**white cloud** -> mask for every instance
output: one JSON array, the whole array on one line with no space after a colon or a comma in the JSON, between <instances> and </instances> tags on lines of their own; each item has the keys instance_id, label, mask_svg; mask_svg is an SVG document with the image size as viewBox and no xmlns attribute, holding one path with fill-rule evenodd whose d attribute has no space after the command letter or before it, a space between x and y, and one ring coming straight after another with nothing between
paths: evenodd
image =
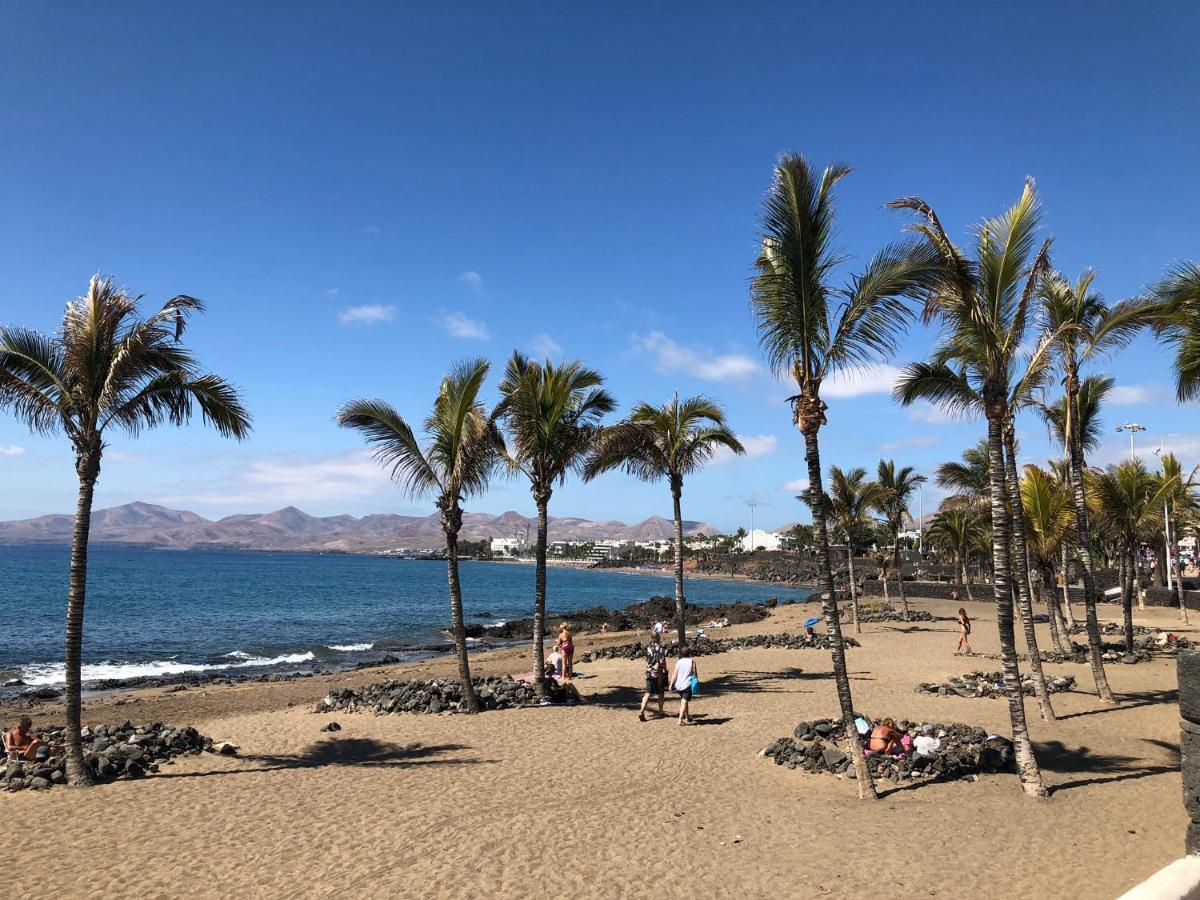
<instances>
[{"instance_id":1,"label":"white cloud","mask_svg":"<svg viewBox=\"0 0 1200 900\"><path fill-rule=\"evenodd\" d=\"M480 274L474 271L463 271L457 276L456 280L460 283L467 285L476 293L482 293L483 289L483 280Z\"/></svg>"},{"instance_id":2,"label":"white cloud","mask_svg":"<svg viewBox=\"0 0 1200 900\"><path fill-rule=\"evenodd\" d=\"M298 454L291 454L266 460L257 460L246 463L216 485L199 486L195 489L162 498L161 502L169 504L183 503L210 506L251 508L257 510L270 510L293 504L301 508L327 502L376 497L388 488L390 481L386 472L365 449L333 456L317 458Z\"/></svg>"},{"instance_id":3,"label":"white cloud","mask_svg":"<svg viewBox=\"0 0 1200 900\"><path fill-rule=\"evenodd\" d=\"M739 456L727 448L719 447L710 461L710 465L723 465L738 459L750 459L757 458L771 454L778 448L778 437L769 434L765 435L737 435L746 452Z\"/></svg>"},{"instance_id":4,"label":"white cloud","mask_svg":"<svg viewBox=\"0 0 1200 900\"><path fill-rule=\"evenodd\" d=\"M741 354L722 354L714 355L705 350L692 349L678 344L659 331L654 331L644 334L635 334L630 338L633 350L653 356L656 370L664 373L682 371L701 379L713 381L732 381L741 380L760 371L758 363L751 357Z\"/></svg>"},{"instance_id":5,"label":"white cloud","mask_svg":"<svg viewBox=\"0 0 1200 900\"><path fill-rule=\"evenodd\" d=\"M787 481L780 485L780 490L790 492L803 492L808 490L810 482L807 478L800 478Z\"/></svg>"},{"instance_id":6,"label":"white cloud","mask_svg":"<svg viewBox=\"0 0 1200 900\"><path fill-rule=\"evenodd\" d=\"M0 458L13 458L24 455L26 452L25 448L15 445L0 445Z\"/></svg>"},{"instance_id":7,"label":"white cloud","mask_svg":"<svg viewBox=\"0 0 1200 900\"><path fill-rule=\"evenodd\" d=\"M364 227L363 231L367 234L378 234L381 232L381 228L376 225L369 225Z\"/></svg>"},{"instance_id":8,"label":"white cloud","mask_svg":"<svg viewBox=\"0 0 1200 900\"><path fill-rule=\"evenodd\" d=\"M340 292L340 288L331 288L326 290L326 294L329 299L334 300L336 299Z\"/></svg>"},{"instance_id":9,"label":"white cloud","mask_svg":"<svg viewBox=\"0 0 1200 900\"><path fill-rule=\"evenodd\" d=\"M395 317L395 307L391 305L374 304L350 307L342 310L339 314L339 320L343 325L356 324L364 324L368 325L391 320Z\"/></svg>"},{"instance_id":10,"label":"white cloud","mask_svg":"<svg viewBox=\"0 0 1200 900\"><path fill-rule=\"evenodd\" d=\"M104 462L125 462L137 464L147 463L150 460L143 454L109 450L104 455Z\"/></svg>"},{"instance_id":11,"label":"white cloud","mask_svg":"<svg viewBox=\"0 0 1200 900\"><path fill-rule=\"evenodd\" d=\"M821 385L821 395L823 399L842 399L875 394L890 394L894 385L902 373L899 368L886 364L872 364L861 368L842 370L836 373Z\"/></svg>"},{"instance_id":12,"label":"white cloud","mask_svg":"<svg viewBox=\"0 0 1200 900\"><path fill-rule=\"evenodd\" d=\"M938 438L934 435L915 435L894 441L885 442L875 447L876 452L894 452L903 449L909 449L929 446L938 442Z\"/></svg>"},{"instance_id":13,"label":"white cloud","mask_svg":"<svg viewBox=\"0 0 1200 900\"><path fill-rule=\"evenodd\" d=\"M563 352L563 348L549 335L545 333L538 333L529 342L529 351L536 356L548 358L557 358L562 356Z\"/></svg>"},{"instance_id":14,"label":"white cloud","mask_svg":"<svg viewBox=\"0 0 1200 900\"><path fill-rule=\"evenodd\" d=\"M942 409L926 403L920 403L908 409L908 418L910 422L939 425L962 421Z\"/></svg>"},{"instance_id":15,"label":"white cloud","mask_svg":"<svg viewBox=\"0 0 1200 900\"><path fill-rule=\"evenodd\" d=\"M1135 405L1168 400L1170 395L1164 386L1152 384L1144 384L1140 385L1114 385L1106 400L1113 405L1120 406Z\"/></svg>"},{"instance_id":16,"label":"white cloud","mask_svg":"<svg viewBox=\"0 0 1200 900\"><path fill-rule=\"evenodd\" d=\"M490 340L490 334L484 322L472 319L459 312L444 312L434 320L444 330L453 337L474 340Z\"/></svg>"}]
</instances>

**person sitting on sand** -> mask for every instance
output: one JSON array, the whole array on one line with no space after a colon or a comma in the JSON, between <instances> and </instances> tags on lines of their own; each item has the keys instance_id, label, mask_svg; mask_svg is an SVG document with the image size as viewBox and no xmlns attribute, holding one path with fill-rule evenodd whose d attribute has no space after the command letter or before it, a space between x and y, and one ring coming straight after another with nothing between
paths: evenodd
<instances>
[{"instance_id":1,"label":"person sitting on sand","mask_svg":"<svg viewBox=\"0 0 1200 900\"><path fill-rule=\"evenodd\" d=\"M817 636L813 626L807 626L805 629L805 641L810 645L815 645L817 641Z\"/></svg>"},{"instance_id":2,"label":"person sitting on sand","mask_svg":"<svg viewBox=\"0 0 1200 900\"><path fill-rule=\"evenodd\" d=\"M966 612L965 608L960 607L957 616L957 620L960 630L960 637L955 651L956 655L960 655L965 644L967 655L973 655L973 650L969 641L969 636L971 632L971 622Z\"/></svg>"},{"instance_id":3,"label":"person sitting on sand","mask_svg":"<svg viewBox=\"0 0 1200 900\"><path fill-rule=\"evenodd\" d=\"M932 756L940 750L941 744L940 739L934 736L932 724L923 724L920 730L921 732L915 740L914 744L916 755L925 757Z\"/></svg>"},{"instance_id":4,"label":"person sitting on sand","mask_svg":"<svg viewBox=\"0 0 1200 900\"><path fill-rule=\"evenodd\" d=\"M546 665L552 668L551 674L558 676L562 674L562 656L557 648L546 657Z\"/></svg>"},{"instance_id":5,"label":"person sitting on sand","mask_svg":"<svg viewBox=\"0 0 1200 900\"><path fill-rule=\"evenodd\" d=\"M882 754L903 754L903 747L901 743L902 734L895 727L893 719L887 718L872 729L867 749L873 753Z\"/></svg>"},{"instance_id":6,"label":"person sitting on sand","mask_svg":"<svg viewBox=\"0 0 1200 900\"><path fill-rule=\"evenodd\" d=\"M4 748L9 759L15 761L19 760L34 761L39 758L46 758L49 754L49 746L43 741L32 734L32 720L27 716L22 716L16 729L11 730L4 735Z\"/></svg>"},{"instance_id":7,"label":"person sitting on sand","mask_svg":"<svg viewBox=\"0 0 1200 900\"><path fill-rule=\"evenodd\" d=\"M572 633L567 622L561 623L556 645L562 656L562 669L563 677L568 680L573 679L573 655L574 647Z\"/></svg>"},{"instance_id":8,"label":"person sitting on sand","mask_svg":"<svg viewBox=\"0 0 1200 900\"><path fill-rule=\"evenodd\" d=\"M658 713L660 718L665 715L664 705L667 669L667 656L665 648L661 645L661 636L655 633L645 651L646 663L646 674L645 693L642 700L638 716L640 721L645 721L645 713L652 696L657 695Z\"/></svg>"},{"instance_id":9,"label":"person sitting on sand","mask_svg":"<svg viewBox=\"0 0 1200 900\"><path fill-rule=\"evenodd\" d=\"M683 644L679 649L679 656L672 671L670 679L674 689L680 697L679 725L692 724L692 718L690 714L690 703L693 693L692 687L693 679L698 679L698 671L694 660L689 654L689 648Z\"/></svg>"}]
</instances>

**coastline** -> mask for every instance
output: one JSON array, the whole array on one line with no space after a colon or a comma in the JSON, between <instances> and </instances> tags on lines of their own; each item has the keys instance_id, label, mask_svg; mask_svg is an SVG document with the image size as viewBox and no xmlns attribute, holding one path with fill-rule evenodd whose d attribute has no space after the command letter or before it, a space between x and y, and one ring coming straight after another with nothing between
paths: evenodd
<instances>
[{"instance_id":1,"label":"coastline","mask_svg":"<svg viewBox=\"0 0 1200 900\"><path fill-rule=\"evenodd\" d=\"M161 773L88 791L23 791L3 798L14 817L55 823L57 850L49 855L39 841L13 842L9 869L64 896L118 894L133 880L148 892L168 894L186 876L196 897L217 897L282 883L299 866L308 866L321 895L350 890L377 895L521 897L552 880L577 896L860 896L877 888L881 869L898 885L930 885L929 871L954 872L954 895L1112 897L1174 858L1185 821L1177 756L1165 749L1178 737L1177 710L1161 697L1173 688L1173 659L1109 668L1114 690L1138 702L1105 708L1084 690L1054 696L1059 723L1039 722L1029 701L1030 729L1055 798L1037 802L1022 796L1014 775L983 776L978 783L881 784L885 803L858 802L852 782L787 770L757 755L802 719L829 715L837 704L827 652L748 648L700 658L701 689L694 708L702 727L681 729L670 719L639 723L635 714L644 668L639 660L605 659L579 665L583 706L494 711L475 716L311 712L327 691L390 679L454 678L453 657L289 681L125 691L85 700L84 723L158 722L194 725L203 734L240 745L239 755L181 757ZM857 706L869 715L964 722L1005 733L1008 707L1000 700L919 696L913 686L996 663L951 655L956 633L949 622L867 625L848 655ZM637 867L613 865L613 860L638 860L656 842L689 846L687 871L667 866L649 883ZM524 646L472 653L472 671L479 676L528 671L528 648ZM798 631L805 607L782 606L761 622L722 629L719 637ZM645 638L637 633L579 635L577 654ZM974 637L985 654L998 648L994 624L981 603ZM569 828L545 811L565 789L584 800L572 805ZM488 864L462 866L462 822L471 822L474 849ZM555 784L537 747L570 752ZM1138 624L1178 625L1171 609L1136 611ZM387 820L346 827L382 802L390 809ZM948 616L950 603L913 598L913 607ZM35 722L61 721L61 706L30 710ZM1048 672L1086 676L1086 666L1053 664ZM1011 860L1032 845L1043 851L1014 868ZM103 831L108 852L94 854L96 831ZM18 711L0 704L0 720L6 725ZM320 732L332 720L342 727L335 735ZM1079 840L1078 822L1088 822L1087 840ZM564 875L561 853L573 861Z\"/></svg>"}]
</instances>

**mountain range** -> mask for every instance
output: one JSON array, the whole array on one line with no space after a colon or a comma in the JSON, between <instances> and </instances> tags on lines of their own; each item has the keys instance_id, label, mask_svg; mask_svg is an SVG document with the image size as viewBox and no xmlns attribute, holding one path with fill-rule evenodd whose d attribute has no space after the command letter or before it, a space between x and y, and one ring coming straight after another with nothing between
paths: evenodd
<instances>
[{"instance_id":1,"label":"mountain range","mask_svg":"<svg viewBox=\"0 0 1200 900\"><path fill-rule=\"evenodd\" d=\"M100 510L93 513L90 541L181 549L224 549L347 552L371 552L398 548L431 549L445 546L439 515L415 516L380 514L357 517L347 515L316 517L291 506L265 514L242 514L211 520L194 513L138 502ZM671 521L655 516L631 525L613 520L597 522L575 517L549 517L549 540L670 540L674 529ZM56 514L0 523L0 544L70 543L74 517ZM492 538L535 537L537 520L511 511L498 515L465 512L460 539L474 541ZM718 534L718 530L705 522L684 521L684 534Z\"/></svg>"}]
</instances>

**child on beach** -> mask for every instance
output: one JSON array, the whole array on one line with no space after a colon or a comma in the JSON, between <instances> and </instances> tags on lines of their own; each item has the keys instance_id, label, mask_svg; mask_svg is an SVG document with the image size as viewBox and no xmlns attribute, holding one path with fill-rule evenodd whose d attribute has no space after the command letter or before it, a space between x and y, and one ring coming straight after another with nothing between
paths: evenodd
<instances>
[{"instance_id":1,"label":"child on beach","mask_svg":"<svg viewBox=\"0 0 1200 900\"><path fill-rule=\"evenodd\" d=\"M958 611L957 618L960 630L960 637L955 651L956 655L960 655L965 644L967 655L973 655L973 651L969 641L969 637L971 630L971 622L964 608L960 607Z\"/></svg>"},{"instance_id":2,"label":"child on beach","mask_svg":"<svg viewBox=\"0 0 1200 900\"><path fill-rule=\"evenodd\" d=\"M692 687L693 679L698 679L698 672L695 662L689 654L687 646L683 645L679 649L679 655L671 674L671 682L675 691L680 695L679 725L692 724L692 719L690 712L690 702L693 692Z\"/></svg>"}]
</instances>

